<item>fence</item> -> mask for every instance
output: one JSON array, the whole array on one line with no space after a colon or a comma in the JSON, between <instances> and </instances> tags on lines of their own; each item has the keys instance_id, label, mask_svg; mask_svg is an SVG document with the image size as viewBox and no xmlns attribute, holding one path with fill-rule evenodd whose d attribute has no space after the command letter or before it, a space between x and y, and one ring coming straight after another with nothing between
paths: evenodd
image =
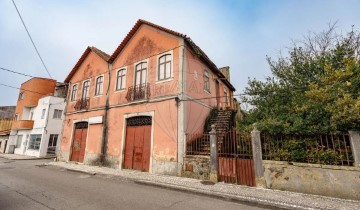
<instances>
[{"instance_id":1,"label":"fence","mask_svg":"<svg viewBox=\"0 0 360 210\"><path fill-rule=\"evenodd\" d=\"M272 135L264 133L261 136L263 160L272 160L281 161L296 162L331 165L352 166L354 162L354 158L351 149L349 136L347 133L331 134L296 135L280 135L282 134Z\"/></svg>"},{"instance_id":2,"label":"fence","mask_svg":"<svg viewBox=\"0 0 360 210\"><path fill-rule=\"evenodd\" d=\"M186 148L186 155L210 155L210 135L207 133L200 133L198 134L186 134L186 141L187 139Z\"/></svg>"}]
</instances>

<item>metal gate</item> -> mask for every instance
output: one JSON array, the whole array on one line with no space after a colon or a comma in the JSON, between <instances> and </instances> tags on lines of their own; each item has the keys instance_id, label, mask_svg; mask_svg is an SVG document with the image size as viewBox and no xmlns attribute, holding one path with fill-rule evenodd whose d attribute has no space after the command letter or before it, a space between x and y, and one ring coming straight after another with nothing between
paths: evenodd
<instances>
[{"instance_id":1,"label":"metal gate","mask_svg":"<svg viewBox=\"0 0 360 210\"><path fill-rule=\"evenodd\" d=\"M84 160L86 144L87 131L88 127L88 123L86 122L80 122L75 124L75 129L74 134L70 160L73 161L79 162L83 162Z\"/></svg>"},{"instance_id":2,"label":"metal gate","mask_svg":"<svg viewBox=\"0 0 360 210\"><path fill-rule=\"evenodd\" d=\"M126 135L125 144L124 162L123 164L124 168L129 169L133 169L143 171L149 171L150 164L151 130L151 123L152 125L151 117L145 116L138 116L140 117L135 117L127 119Z\"/></svg>"},{"instance_id":3,"label":"metal gate","mask_svg":"<svg viewBox=\"0 0 360 210\"><path fill-rule=\"evenodd\" d=\"M253 157L252 152L252 148L251 135L249 134L241 133L235 130L234 130L217 134L218 158L218 177L219 181L223 181L229 183L234 183L242 185L255 186L255 174Z\"/></svg>"}]
</instances>

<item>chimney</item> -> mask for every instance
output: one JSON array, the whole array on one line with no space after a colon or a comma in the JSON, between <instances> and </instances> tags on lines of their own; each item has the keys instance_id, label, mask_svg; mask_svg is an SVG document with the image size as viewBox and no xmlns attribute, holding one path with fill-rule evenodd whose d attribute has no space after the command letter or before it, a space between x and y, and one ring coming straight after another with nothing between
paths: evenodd
<instances>
[{"instance_id":1,"label":"chimney","mask_svg":"<svg viewBox=\"0 0 360 210\"><path fill-rule=\"evenodd\" d=\"M224 67L219 68L220 72L224 75L226 79L230 82L230 67L228 66Z\"/></svg>"}]
</instances>

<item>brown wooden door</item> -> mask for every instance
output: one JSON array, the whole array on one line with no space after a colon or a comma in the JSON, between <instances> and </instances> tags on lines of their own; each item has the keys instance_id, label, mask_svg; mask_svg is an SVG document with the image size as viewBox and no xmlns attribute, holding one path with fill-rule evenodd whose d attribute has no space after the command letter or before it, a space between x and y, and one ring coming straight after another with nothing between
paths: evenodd
<instances>
[{"instance_id":1,"label":"brown wooden door","mask_svg":"<svg viewBox=\"0 0 360 210\"><path fill-rule=\"evenodd\" d=\"M84 161L85 151L86 146L87 128L87 123L80 123L75 125L75 128L73 140L71 157L70 159L71 161L82 162Z\"/></svg>"},{"instance_id":2,"label":"brown wooden door","mask_svg":"<svg viewBox=\"0 0 360 210\"><path fill-rule=\"evenodd\" d=\"M133 169L143 171L149 171L150 163L150 155L151 133L151 125L143 125L142 123L136 124L128 123L126 130L125 149L124 156L124 160L123 167L127 169Z\"/></svg>"}]
</instances>

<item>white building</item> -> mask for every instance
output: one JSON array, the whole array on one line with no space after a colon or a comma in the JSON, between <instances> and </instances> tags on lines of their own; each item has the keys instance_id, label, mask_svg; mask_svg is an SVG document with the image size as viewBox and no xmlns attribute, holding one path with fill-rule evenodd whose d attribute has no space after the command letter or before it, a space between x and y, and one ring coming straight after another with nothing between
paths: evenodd
<instances>
[{"instance_id":1,"label":"white building","mask_svg":"<svg viewBox=\"0 0 360 210\"><path fill-rule=\"evenodd\" d=\"M58 148L58 143L60 142L64 116L64 110L66 103L64 98L57 97L51 96L47 96L40 99L36 107L24 107L21 119L18 120L33 120L33 125L32 129L23 129L19 128L16 130L12 130L10 139L11 139L12 145L14 145L14 154L26 155L30 156L43 157L49 155L54 155Z\"/></svg>"}]
</instances>

